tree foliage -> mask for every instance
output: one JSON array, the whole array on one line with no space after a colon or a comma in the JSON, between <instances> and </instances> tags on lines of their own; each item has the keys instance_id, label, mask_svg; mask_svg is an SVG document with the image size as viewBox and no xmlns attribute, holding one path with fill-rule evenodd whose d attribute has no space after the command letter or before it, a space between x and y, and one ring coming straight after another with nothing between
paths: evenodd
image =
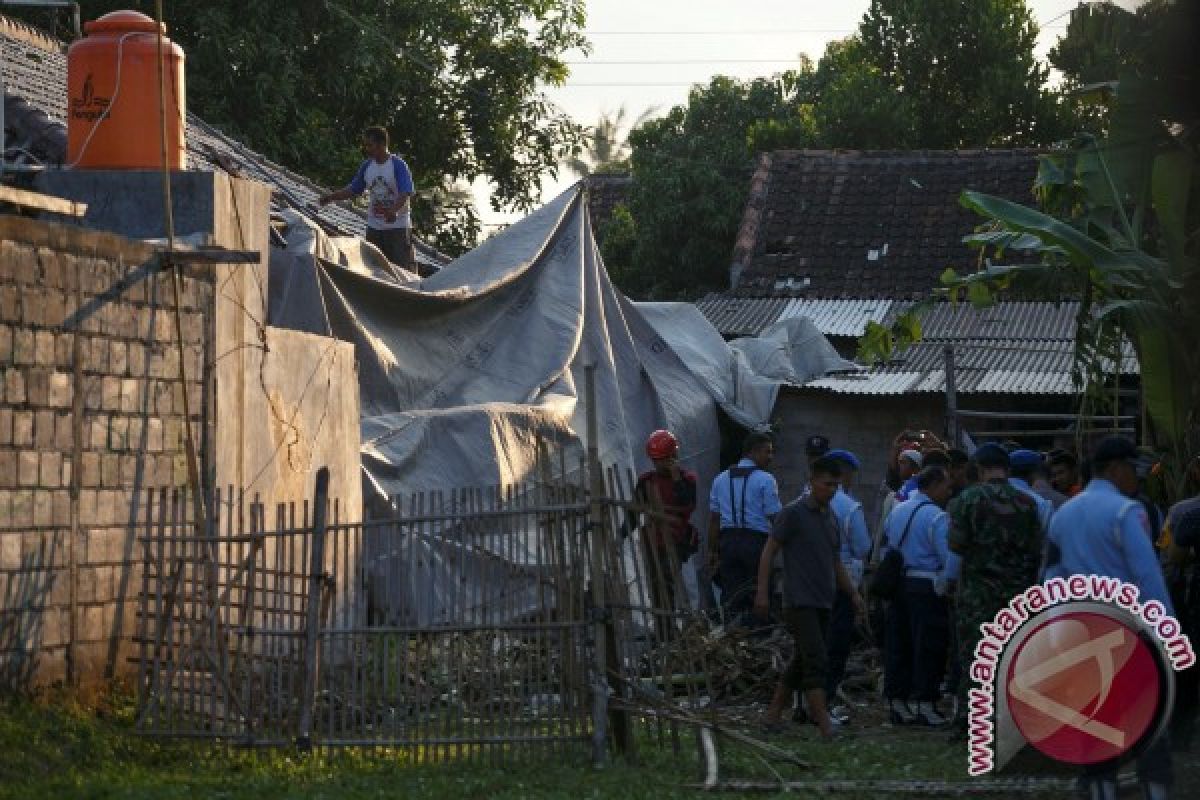
<instances>
[{"instance_id":1,"label":"tree foliage","mask_svg":"<svg viewBox=\"0 0 1200 800\"><path fill-rule=\"evenodd\" d=\"M757 121L787 118L789 111L780 79L760 79L748 82L717 76L708 86L692 88L688 103L642 125L631 133L633 183L628 207L638 231L628 264L616 264L616 272L625 278L617 284L631 296L674 300L725 286L732 247L754 162L746 141L748 132Z\"/></svg>"},{"instance_id":2,"label":"tree foliage","mask_svg":"<svg viewBox=\"0 0 1200 800\"><path fill-rule=\"evenodd\" d=\"M857 31L863 61L878 70L895 91L905 96L912 113L914 146L943 149L991 145L1045 144L1067 134L1056 97L1044 89L1049 70L1037 60L1034 51L1038 29L1024 0L978 0L956 3L903 0L873 0Z\"/></svg>"},{"instance_id":3,"label":"tree foliage","mask_svg":"<svg viewBox=\"0 0 1200 800\"><path fill-rule=\"evenodd\" d=\"M577 147L582 130L542 94L542 86L562 84L568 74L565 51L588 46L581 32L585 19L584 0L240 0L236 2L168 2L164 10L170 36L185 49L189 108L271 158L326 185L344 185L359 162L359 132L370 124L384 124L392 134L393 148L409 161L418 190L428 190L417 202L418 220L446 219L444 209L420 211L421 203L456 184L485 176L494 184L493 205L498 209L528 210L538 202L541 180ZM480 227L472 206L459 205L451 216L454 250L473 242ZM84 20L124 7L154 15L153 0L82 0ZM437 240L439 228L422 227Z\"/></svg>"},{"instance_id":4,"label":"tree foliage","mask_svg":"<svg viewBox=\"0 0 1200 800\"><path fill-rule=\"evenodd\" d=\"M564 161L564 165L580 178L599 173L625 173L629 171L631 148L628 139L629 130L642 124L654 114L655 108L646 109L631 123L627 123L627 109L623 105L614 113L603 113L595 125L586 130L583 144L579 151Z\"/></svg>"},{"instance_id":5,"label":"tree foliage","mask_svg":"<svg viewBox=\"0 0 1200 800\"><path fill-rule=\"evenodd\" d=\"M931 0L873 0L854 37L830 43L817 64L802 55L793 69L772 77L745 82L723 77L693 89L686 104L636 129L631 136L633 185L629 208L636 226L636 244L624 251L630 263L606 261L622 278L617 285L635 297L694 297L728 287L728 268L757 153L778 149L806 147L872 149L943 148L1049 144L1069 131L1058 96L1044 87L1048 72L1033 55L1037 31L1023 0L978 0L964 4Z\"/></svg>"}]
</instances>

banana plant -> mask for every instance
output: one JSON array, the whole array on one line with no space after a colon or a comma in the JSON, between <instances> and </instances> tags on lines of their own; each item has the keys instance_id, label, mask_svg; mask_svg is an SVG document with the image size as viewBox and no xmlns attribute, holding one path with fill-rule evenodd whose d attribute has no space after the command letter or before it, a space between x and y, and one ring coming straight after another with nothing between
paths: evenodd
<instances>
[{"instance_id":1,"label":"banana plant","mask_svg":"<svg viewBox=\"0 0 1200 800\"><path fill-rule=\"evenodd\" d=\"M1138 357L1150 441L1166 455L1168 495L1173 499L1182 493L1184 466L1200 452L1200 170L1197 166L1200 129L1196 86L1182 73L1164 68L1156 72L1145 58L1116 80L1082 87L1080 95L1107 106L1107 134L1101 138L1085 134L1042 157L1034 189L1040 208L1029 207L979 192L963 191L959 202L987 220L966 242L980 250L975 271L947 270L933 297L988 306L1000 295L1050 300L1079 299L1073 378L1084 399L1080 413L1086 413L1106 375L1114 372L1127 341ZM888 357L890 350L920 337L919 317L931 302L916 305L890 329L872 325L860 342L860 355L868 359ZM1009 252L1026 256L1001 267Z\"/></svg>"}]
</instances>

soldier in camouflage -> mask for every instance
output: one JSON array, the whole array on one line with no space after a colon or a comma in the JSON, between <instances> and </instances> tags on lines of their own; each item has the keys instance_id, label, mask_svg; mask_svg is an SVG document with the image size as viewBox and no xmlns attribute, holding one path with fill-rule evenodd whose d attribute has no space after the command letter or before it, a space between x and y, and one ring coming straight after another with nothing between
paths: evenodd
<instances>
[{"instance_id":1,"label":"soldier in camouflage","mask_svg":"<svg viewBox=\"0 0 1200 800\"><path fill-rule=\"evenodd\" d=\"M951 501L948 510L950 518L949 549L961 557L961 565L955 603L959 651L962 668L968 671L974 658L974 650L981 636L980 625L990 621L1015 596L1037 582L1039 565L1043 548L1043 537L1037 506L1031 497L1009 483L1009 455L1000 445L986 444L977 449L974 458L980 473L981 482L966 489ZM965 728L965 699L969 681L959 681L959 728Z\"/></svg>"}]
</instances>

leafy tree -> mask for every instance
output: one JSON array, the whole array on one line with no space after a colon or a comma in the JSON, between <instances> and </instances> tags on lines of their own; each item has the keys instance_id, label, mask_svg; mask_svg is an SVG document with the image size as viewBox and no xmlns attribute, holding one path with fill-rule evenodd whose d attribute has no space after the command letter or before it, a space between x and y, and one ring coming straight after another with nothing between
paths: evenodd
<instances>
[{"instance_id":1,"label":"leafy tree","mask_svg":"<svg viewBox=\"0 0 1200 800\"><path fill-rule=\"evenodd\" d=\"M188 107L271 158L328 186L346 183L359 161L359 132L370 124L384 124L392 134L393 148L410 162L418 189L430 191L485 175L495 187L492 202L496 209L528 210L538 203L541 180L578 146L582 130L546 98L540 87L561 84L568 75L565 52L588 46L581 30L585 20L584 0L243 0L219 2L167 2L165 14L170 36L187 51ZM82 0L85 20L122 7L154 15L153 0ZM478 218L461 206L462 213L453 216L464 246L478 235ZM442 214L418 211L425 234Z\"/></svg>"},{"instance_id":2,"label":"leafy tree","mask_svg":"<svg viewBox=\"0 0 1200 800\"><path fill-rule=\"evenodd\" d=\"M718 76L706 86L697 86L690 91L688 103L642 125L631 133L633 183L628 207L638 231L631 259L637 269L624 272L618 285L627 293L638 298L673 299L688 297L727 287L729 260L746 197L754 160L748 144L748 132L757 121L788 119L792 112L782 79L759 79L747 82Z\"/></svg>"},{"instance_id":3,"label":"leafy tree","mask_svg":"<svg viewBox=\"0 0 1200 800\"><path fill-rule=\"evenodd\" d=\"M818 140L821 146L839 148L872 149L899 149L912 146L916 138L915 112L910 98L906 93L898 91L882 70L867 59L861 41L854 37L828 44L813 80L813 111Z\"/></svg>"},{"instance_id":4,"label":"leafy tree","mask_svg":"<svg viewBox=\"0 0 1200 800\"><path fill-rule=\"evenodd\" d=\"M1044 89L1049 71L1035 57L1037 26L1023 0L977 0L954 3L913 0L873 0L859 26L857 53L908 101L915 129L914 146L930 148L955 148L988 145L1047 144L1068 132L1056 98Z\"/></svg>"},{"instance_id":5,"label":"leafy tree","mask_svg":"<svg viewBox=\"0 0 1200 800\"><path fill-rule=\"evenodd\" d=\"M629 170L631 148L628 139L628 131L644 123L655 112L654 108L646 109L631 124L626 125L627 110L622 105L615 114L602 113L596 125L586 131L582 149L563 162L572 172L581 177L596 173L623 173Z\"/></svg>"},{"instance_id":6,"label":"leafy tree","mask_svg":"<svg viewBox=\"0 0 1200 800\"><path fill-rule=\"evenodd\" d=\"M1111 3L1094 3L1080 6L1072 12L1065 34L1048 53L1049 62L1062 73L1064 86L1072 100L1074 115L1084 129L1095 132L1106 131L1108 110L1105 104L1092 102L1087 88L1112 81L1121 70L1144 69L1154 50L1148 43L1155 41L1164 42L1176 37L1190 35L1191 31L1173 31L1169 27L1174 15L1168 14L1168 0L1150 0L1131 13Z\"/></svg>"}]
</instances>

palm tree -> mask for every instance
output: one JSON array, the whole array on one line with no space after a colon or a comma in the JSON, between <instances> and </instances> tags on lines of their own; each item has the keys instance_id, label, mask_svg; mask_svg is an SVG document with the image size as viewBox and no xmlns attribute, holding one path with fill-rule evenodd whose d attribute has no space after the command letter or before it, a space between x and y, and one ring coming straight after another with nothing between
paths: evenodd
<instances>
[{"instance_id":1,"label":"palm tree","mask_svg":"<svg viewBox=\"0 0 1200 800\"><path fill-rule=\"evenodd\" d=\"M563 162L566 167L582 178L593 173L628 172L631 149L628 139L629 132L644 123L657 111L656 107L646 109L630 125L626 126L627 109L622 105L615 114L603 112L595 125L588 130L585 145L582 150Z\"/></svg>"}]
</instances>

